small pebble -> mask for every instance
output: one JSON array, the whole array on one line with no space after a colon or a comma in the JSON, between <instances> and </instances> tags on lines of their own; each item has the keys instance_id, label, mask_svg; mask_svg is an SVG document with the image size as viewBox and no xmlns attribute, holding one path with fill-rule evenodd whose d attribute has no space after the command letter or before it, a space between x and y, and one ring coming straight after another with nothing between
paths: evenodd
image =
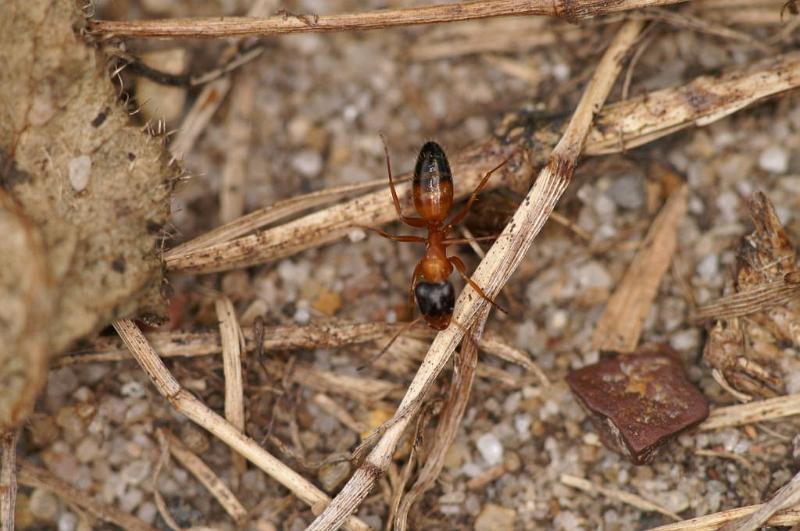
<instances>
[{"instance_id":1,"label":"small pebble","mask_svg":"<svg viewBox=\"0 0 800 531\"><path fill-rule=\"evenodd\" d=\"M157 513L157 507L153 503L148 501L141 504L137 511L136 516L143 521L148 524L152 524L155 520Z\"/></svg>"},{"instance_id":2,"label":"small pebble","mask_svg":"<svg viewBox=\"0 0 800 531\"><path fill-rule=\"evenodd\" d=\"M350 471L350 464L346 460L334 463L326 464L321 467L318 472L318 478L323 489L324 490L329 493L334 493L341 484L349 477Z\"/></svg>"},{"instance_id":3,"label":"small pebble","mask_svg":"<svg viewBox=\"0 0 800 531\"><path fill-rule=\"evenodd\" d=\"M82 192L88 185L90 177L92 161L88 155L81 155L70 160L68 164L68 173L70 184L75 192Z\"/></svg>"},{"instance_id":4,"label":"small pebble","mask_svg":"<svg viewBox=\"0 0 800 531\"><path fill-rule=\"evenodd\" d=\"M760 168L771 173L782 174L786 173L788 169L789 157L787 151L781 147L776 145L772 145L763 150L759 156L758 163Z\"/></svg>"},{"instance_id":5,"label":"small pebble","mask_svg":"<svg viewBox=\"0 0 800 531\"><path fill-rule=\"evenodd\" d=\"M29 503L30 509L37 519L43 522L54 522L58 513L59 503L57 497L47 490L37 488L32 491Z\"/></svg>"},{"instance_id":6,"label":"small pebble","mask_svg":"<svg viewBox=\"0 0 800 531\"><path fill-rule=\"evenodd\" d=\"M292 168L305 177L313 177L319 174L322 168L323 162L321 155L316 151L308 149L303 149L292 158L291 163Z\"/></svg>"},{"instance_id":7,"label":"small pebble","mask_svg":"<svg viewBox=\"0 0 800 531\"><path fill-rule=\"evenodd\" d=\"M517 515L515 510L499 505L488 503L484 507L476 519L474 526L474 531L513 531Z\"/></svg>"},{"instance_id":8,"label":"small pebble","mask_svg":"<svg viewBox=\"0 0 800 531\"><path fill-rule=\"evenodd\" d=\"M607 192L608 196L620 207L632 210L640 209L644 203L644 190L642 182L638 176L632 175L626 175L613 182Z\"/></svg>"},{"instance_id":9,"label":"small pebble","mask_svg":"<svg viewBox=\"0 0 800 531\"><path fill-rule=\"evenodd\" d=\"M58 531L75 531L78 521L77 516L70 512L65 512L61 514L58 520Z\"/></svg>"},{"instance_id":10,"label":"small pebble","mask_svg":"<svg viewBox=\"0 0 800 531\"><path fill-rule=\"evenodd\" d=\"M705 257L697 266L697 272L700 277L707 281L712 279L717 276L719 269L719 259L716 254L712 254Z\"/></svg>"},{"instance_id":11,"label":"small pebble","mask_svg":"<svg viewBox=\"0 0 800 531\"><path fill-rule=\"evenodd\" d=\"M500 441L493 433L489 432L484 434L479 437L476 443L477 448L484 460L488 465L493 466L501 463L503 458L503 446Z\"/></svg>"}]
</instances>

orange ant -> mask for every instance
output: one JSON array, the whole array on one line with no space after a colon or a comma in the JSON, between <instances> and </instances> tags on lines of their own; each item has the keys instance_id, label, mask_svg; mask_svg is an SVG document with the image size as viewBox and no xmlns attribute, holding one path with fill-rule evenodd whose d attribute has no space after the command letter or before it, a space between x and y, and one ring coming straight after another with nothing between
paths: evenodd
<instances>
[{"instance_id":1,"label":"orange ant","mask_svg":"<svg viewBox=\"0 0 800 531\"><path fill-rule=\"evenodd\" d=\"M457 256L446 256L446 246L465 242L465 239L456 239L447 237L469 212L478 195L486 186L492 174L507 163L508 159L486 173L469 198L465 206L446 224L453 202L453 186L451 169L443 149L433 141L426 142L422 147L418 156L413 176L413 195L414 205L419 217L411 217L403 215L394 184L389 153L385 138L381 136L383 142L390 188L394 206L401 221L414 228L428 228L428 237L409 235L393 235L379 229L366 227L389 239L400 242L426 243L425 254L415 267L409 292L409 303L412 308L416 299L421 316L402 329L383 350L381 355L400 333L423 318L432 329L443 330L449 326L454 308L455 292L449 279L454 267L466 282L483 298L505 313L467 274L463 261Z\"/></svg>"}]
</instances>

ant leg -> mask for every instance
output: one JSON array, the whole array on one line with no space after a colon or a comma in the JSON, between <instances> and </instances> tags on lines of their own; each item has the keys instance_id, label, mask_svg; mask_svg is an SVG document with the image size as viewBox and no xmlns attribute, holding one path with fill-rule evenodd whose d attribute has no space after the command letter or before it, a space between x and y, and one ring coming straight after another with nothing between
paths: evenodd
<instances>
[{"instance_id":1,"label":"ant leg","mask_svg":"<svg viewBox=\"0 0 800 531\"><path fill-rule=\"evenodd\" d=\"M484 241L488 241L495 240L499 238L500 234L484 236L479 237L467 238L447 238L443 240L444 245L460 244L464 244L472 242Z\"/></svg>"},{"instance_id":2,"label":"ant leg","mask_svg":"<svg viewBox=\"0 0 800 531\"><path fill-rule=\"evenodd\" d=\"M493 173L508 163L511 158L511 155L501 163L487 172L470 196L467 203L461 211L457 213L449 223L444 227L443 232L447 234L466 217L477 197L479 193L483 191L487 184L489 179Z\"/></svg>"},{"instance_id":3,"label":"ant leg","mask_svg":"<svg viewBox=\"0 0 800 531\"><path fill-rule=\"evenodd\" d=\"M354 225L357 227L374 232L385 238L396 241L401 242L405 242L422 243L426 242L426 239L422 237L413 235L396 235L388 233L380 229L361 225Z\"/></svg>"},{"instance_id":4,"label":"ant leg","mask_svg":"<svg viewBox=\"0 0 800 531\"><path fill-rule=\"evenodd\" d=\"M415 267L414 271L412 275L412 279L409 290L409 307L413 315L415 299L415 290L417 279L420 273L421 268L421 264L419 262Z\"/></svg>"},{"instance_id":5,"label":"ant leg","mask_svg":"<svg viewBox=\"0 0 800 531\"><path fill-rule=\"evenodd\" d=\"M486 295L482 288L475 283L466 273L466 268L462 260L457 256L452 256L447 259L456 269L462 277L480 296L491 304L500 311L506 314L509 314L505 309L500 306L493 300Z\"/></svg>"},{"instance_id":6,"label":"ant leg","mask_svg":"<svg viewBox=\"0 0 800 531\"><path fill-rule=\"evenodd\" d=\"M398 196L394 185L389 152L385 136L381 133L380 137L381 137L383 144L390 187L390 190L395 208L401 221L413 227L424 227L428 224L424 219L420 218L410 217L405 216L402 212Z\"/></svg>"},{"instance_id":7,"label":"ant leg","mask_svg":"<svg viewBox=\"0 0 800 531\"><path fill-rule=\"evenodd\" d=\"M357 370L360 371L367 367L372 365L386 353L394 342L404 333L417 324L423 318L420 316L409 322L403 326L393 335L389 341L378 353L371 356L369 360L362 365L357 367Z\"/></svg>"}]
</instances>

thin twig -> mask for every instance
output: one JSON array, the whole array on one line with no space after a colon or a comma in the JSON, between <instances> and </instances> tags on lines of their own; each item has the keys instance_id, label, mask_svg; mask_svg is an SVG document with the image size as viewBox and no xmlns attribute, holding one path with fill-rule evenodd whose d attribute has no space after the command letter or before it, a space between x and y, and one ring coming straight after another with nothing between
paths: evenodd
<instances>
[{"instance_id":1,"label":"thin twig","mask_svg":"<svg viewBox=\"0 0 800 531\"><path fill-rule=\"evenodd\" d=\"M122 510L97 502L90 493L78 490L69 483L57 478L51 473L24 460L19 460L18 479L20 484L34 488L40 488L48 491L61 498L65 503L78 507L102 521L111 523L123 529L133 531L154 531L154 529L141 520Z\"/></svg>"},{"instance_id":2,"label":"thin twig","mask_svg":"<svg viewBox=\"0 0 800 531\"><path fill-rule=\"evenodd\" d=\"M592 349L622 352L632 352L636 350L644 322L654 301L663 276L668 270L677 242L678 227L685 214L687 206L688 190L685 185L672 193L651 226L643 242L608 302L597 324L592 337Z\"/></svg>"},{"instance_id":3,"label":"thin twig","mask_svg":"<svg viewBox=\"0 0 800 531\"><path fill-rule=\"evenodd\" d=\"M712 410L707 419L698 426L699 431L705 431L729 427L733 427L762 421L773 420L789 416L800 414L800 394L793 394L744 404L719 408Z\"/></svg>"},{"instance_id":4,"label":"thin twig","mask_svg":"<svg viewBox=\"0 0 800 531\"><path fill-rule=\"evenodd\" d=\"M560 141L550 156L550 162L542 169L531 190L501 235L478 266L472 278L493 299L520 263L568 185L592 122L594 112L601 108L621 68L621 62L641 30L643 23L639 21L628 21L623 26L603 57ZM310 526L308 531L335 530L360 504L389 465L393 453L405 429L421 406L428 391L450 357L463 335L462 327L471 327L486 304L484 298L477 296L471 288L465 288L459 296L453 318L463 326L452 326L437 335L393 418L388 423L376 445L334 500Z\"/></svg>"},{"instance_id":5,"label":"thin twig","mask_svg":"<svg viewBox=\"0 0 800 531\"><path fill-rule=\"evenodd\" d=\"M223 362L223 372L225 384L225 401L224 405L225 417L233 426L243 433L245 425L244 396L242 370L242 351L244 347L244 339L235 314L235 310L231 301L228 297L222 296L214 302L219 323ZM234 489L238 482L238 477L246 470L246 464L242 456L233 450L232 460L237 474L234 475Z\"/></svg>"},{"instance_id":6,"label":"thin twig","mask_svg":"<svg viewBox=\"0 0 800 531\"><path fill-rule=\"evenodd\" d=\"M750 515L740 520L730 522L721 528L720 531L755 531L762 528L776 513L782 509L787 509L796 505L800 500L800 473L796 475L767 502L763 504L760 508Z\"/></svg>"},{"instance_id":7,"label":"thin twig","mask_svg":"<svg viewBox=\"0 0 800 531\"><path fill-rule=\"evenodd\" d=\"M718 531L721 525L736 519L744 517L755 512L761 508L764 504L759 504L740 508L723 511L671 524L650 529L649 531ZM800 523L800 510L794 509L787 509L772 516L766 523L769 526L791 526Z\"/></svg>"},{"instance_id":8,"label":"thin twig","mask_svg":"<svg viewBox=\"0 0 800 531\"><path fill-rule=\"evenodd\" d=\"M17 429L13 429L1 435L0 436L0 450L2 457L0 464L0 530L5 531L12 531L15 529L14 522L17 488L16 457L16 449L19 431Z\"/></svg>"},{"instance_id":9,"label":"thin twig","mask_svg":"<svg viewBox=\"0 0 800 531\"><path fill-rule=\"evenodd\" d=\"M540 15L558 17L573 22L581 19L645 7L675 4L687 0L619 0L612 2L605 0L584 0L580 2L569 0L496 0L492 1L476 1L407 8L378 10L369 12L332 15L296 15L286 14L265 18L235 17L216 17L189 19L173 19L130 21L116 21L94 20L90 26L91 32L100 37L179 38L212 38L254 36L267 36L301 32L324 32L366 30L412 25L459 21L502 16Z\"/></svg>"},{"instance_id":10,"label":"thin twig","mask_svg":"<svg viewBox=\"0 0 800 531\"><path fill-rule=\"evenodd\" d=\"M691 126L708 125L753 103L800 86L800 52L792 52L717 76L702 76L685 85L651 92L626 101L603 107L596 119L597 123L587 138L584 154L595 155L614 153L642 145ZM338 240L358 225L380 225L397 219L390 194L380 190L307 215L276 227L221 243L192 248L191 252L168 253L164 262L168 269L199 273L211 273L272 262L310 248ZM456 197L464 197L473 189L486 171L498 164L530 140L530 124L519 114L511 118L508 132L510 144L503 144L496 140L489 140L478 147L463 151L451 159L452 172L460 177L454 181ZM528 166L513 158L496 179L491 180L488 187L493 187L516 176L528 176ZM546 161L548 146L537 144L537 150L529 157L537 163ZM397 186L398 193L408 205L411 201L409 184ZM535 125L543 131L552 129L553 123L539 123Z\"/></svg>"},{"instance_id":11,"label":"thin twig","mask_svg":"<svg viewBox=\"0 0 800 531\"><path fill-rule=\"evenodd\" d=\"M698 308L692 316L692 320L703 321L710 319L729 319L766 311L771 308L783 305L800 297L800 279L795 275L787 275L787 277L775 281L763 283L751 288L725 296L713 302Z\"/></svg>"},{"instance_id":12,"label":"thin twig","mask_svg":"<svg viewBox=\"0 0 800 531\"><path fill-rule=\"evenodd\" d=\"M250 70L244 70L235 77L235 85L231 94L231 103L226 123L225 150L226 156L219 186L219 217L222 224L241 217L245 210L245 179L251 145L252 129L252 113L254 108L256 87L257 83L255 74Z\"/></svg>"},{"instance_id":13,"label":"thin twig","mask_svg":"<svg viewBox=\"0 0 800 531\"><path fill-rule=\"evenodd\" d=\"M562 474L559 479L564 484L593 495L600 494L608 498L614 499L635 507L641 511L650 512L657 512L670 518L676 521L680 521L681 517L675 513L638 495L614 488L606 487L593 483L586 479L567 474Z\"/></svg>"},{"instance_id":14,"label":"thin twig","mask_svg":"<svg viewBox=\"0 0 800 531\"><path fill-rule=\"evenodd\" d=\"M168 443L169 451L181 465L194 475L209 491L231 517L239 527L243 527L248 517L247 510L218 476L205 463L201 458L196 455L173 434L165 429L160 429L159 433L163 435Z\"/></svg>"},{"instance_id":15,"label":"thin twig","mask_svg":"<svg viewBox=\"0 0 800 531\"><path fill-rule=\"evenodd\" d=\"M293 493L315 510L328 503L329 498L318 488L265 450L253 440L245 435L183 388L171 374L136 325L131 320L118 320L112 324L142 368L155 385L160 394L166 398L175 409L214 435L230 447L238 452ZM354 516L342 522L346 528L356 530L366 530L370 527Z\"/></svg>"}]
</instances>

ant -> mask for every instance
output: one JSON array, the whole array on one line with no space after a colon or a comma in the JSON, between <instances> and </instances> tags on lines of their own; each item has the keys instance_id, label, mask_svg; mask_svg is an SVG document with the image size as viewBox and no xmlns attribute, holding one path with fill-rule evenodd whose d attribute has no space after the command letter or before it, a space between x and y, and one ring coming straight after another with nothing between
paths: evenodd
<instances>
[{"instance_id":1,"label":"ant","mask_svg":"<svg viewBox=\"0 0 800 531\"><path fill-rule=\"evenodd\" d=\"M403 215L394 184L389 153L385 138L381 135L383 143L391 194L395 208L401 221L414 228L427 228L427 237L411 235L394 235L377 228L365 227L388 239L400 242L426 243L425 253L415 267L409 292L409 304L412 308L416 300L421 316L399 331L379 355L386 350L400 333L423 318L432 329L445 330L451 322L455 301L455 291L449 279L454 267L462 277L479 295L501 311L506 312L491 299L485 293L467 274L463 261L457 256L447 256L446 247L454 244L465 243L465 239L456 239L447 237L469 212L478 195L486 186L491 175L507 163L510 159L505 160L485 174L470 196L465 206L447 222L453 202L453 184L450 166L443 149L436 142L428 141L422 146L415 165L412 184L414 205L419 217L411 217ZM491 237L475 239L495 239Z\"/></svg>"}]
</instances>

